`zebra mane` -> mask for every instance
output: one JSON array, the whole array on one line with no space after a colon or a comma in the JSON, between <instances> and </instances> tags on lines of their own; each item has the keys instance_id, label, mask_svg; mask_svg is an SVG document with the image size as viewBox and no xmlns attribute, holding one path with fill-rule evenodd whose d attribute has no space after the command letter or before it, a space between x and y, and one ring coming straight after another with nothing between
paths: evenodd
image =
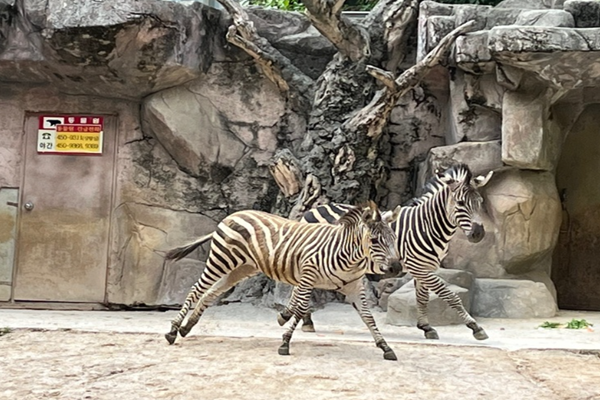
<instances>
[{"instance_id":1,"label":"zebra mane","mask_svg":"<svg viewBox=\"0 0 600 400\"><path fill-rule=\"evenodd\" d=\"M419 205L425 203L443 188L447 186L449 181L455 181L470 182L472 177L472 173L467 165L463 163L459 163L454 165L443 171L433 175L424 186L423 194L410 200L404 206L410 207Z\"/></svg>"},{"instance_id":2,"label":"zebra mane","mask_svg":"<svg viewBox=\"0 0 600 400\"><path fill-rule=\"evenodd\" d=\"M334 222L334 224L338 224L343 225L346 227L350 227L358 224L361 220L362 215L365 207L361 205L353 207L340 217L339 219Z\"/></svg>"}]
</instances>

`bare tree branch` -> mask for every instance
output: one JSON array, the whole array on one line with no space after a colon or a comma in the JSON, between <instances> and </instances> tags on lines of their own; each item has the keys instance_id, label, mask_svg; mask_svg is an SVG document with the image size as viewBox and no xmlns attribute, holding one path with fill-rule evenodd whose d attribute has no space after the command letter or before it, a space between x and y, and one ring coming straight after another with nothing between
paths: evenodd
<instances>
[{"instance_id":1,"label":"bare tree branch","mask_svg":"<svg viewBox=\"0 0 600 400\"><path fill-rule=\"evenodd\" d=\"M364 28L354 23L347 18L341 15L341 10L345 0L301 0L307 9L306 13L314 26L320 33L331 41L338 51L355 62L370 56L371 52L369 35Z\"/></svg>"},{"instance_id":2,"label":"bare tree branch","mask_svg":"<svg viewBox=\"0 0 600 400\"><path fill-rule=\"evenodd\" d=\"M392 82L390 82L390 72L372 66L368 68L368 72L387 87L378 91L370 103L361 110L352 118L343 125L345 129L365 130L369 137L376 138L380 135L389 118L390 113L400 97L413 88L423 79L430 70L440 63L449 52L457 37L471 31L475 28L475 21L469 21L458 27L445 36L435 48L421 61L407 70Z\"/></svg>"},{"instance_id":3,"label":"bare tree branch","mask_svg":"<svg viewBox=\"0 0 600 400\"><path fill-rule=\"evenodd\" d=\"M243 50L253 58L267 76L290 101L296 110L306 113L310 110L314 94L313 80L296 67L264 38L257 34L253 23L240 3L234 0L217 0L226 9L232 18L233 25L229 27L226 37L228 41Z\"/></svg>"}]
</instances>

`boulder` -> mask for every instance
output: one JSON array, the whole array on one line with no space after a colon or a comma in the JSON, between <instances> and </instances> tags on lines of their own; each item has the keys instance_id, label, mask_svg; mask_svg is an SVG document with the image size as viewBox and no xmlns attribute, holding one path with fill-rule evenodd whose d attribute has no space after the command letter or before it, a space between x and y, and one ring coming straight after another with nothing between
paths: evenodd
<instances>
[{"instance_id":1,"label":"boulder","mask_svg":"<svg viewBox=\"0 0 600 400\"><path fill-rule=\"evenodd\" d=\"M222 56L220 38L225 35L226 27L221 21L221 13L198 2L186 4L176 2L149 0L132 1L106 0L101 2L90 0L73 2L30 0L4 4L5 12L11 15L11 24L0 23L0 70L4 82L46 83L58 88L62 93L95 95L104 97L138 99L150 93L187 82L208 69L214 60Z\"/></svg>"},{"instance_id":2,"label":"boulder","mask_svg":"<svg viewBox=\"0 0 600 400\"><path fill-rule=\"evenodd\" d=\"M501 142L496 140L487 142L465 142L447 146L439 146L431 149L424 164L421 168L418 185L421 189L430 177L434 174L436 170L443 170L456 163L464 163L469 166L474 176L487 174L489 171L497 169L503 166L501 158Z\"/></svg>"},{"instance_id":3,"label":"boulder","mask_svg":"<svg viewBox=\"0 0 600 400\"><path fill-rule=\"evenodd\" d=\"M393 325L410 326L416 326L418 314L417 310L414 280L408 275L399 279L412 279L388 296L387 301L387 311L386 322ZM438 269L435 273L443 279L448 285L449 289L458 294L466 310L469 311L471 306L471 298L472 288L475 279L473 275L467 271L444 269ZM451 309L449 305L435 294L430 292L428 307L428 317L432 325L448 325L465 323L455 310ZM395 282L383 283L385 290L390 291L396 284L402 282L399 280Z\"/></svg>"},{"instance_id":4,"label":"boulder","mask_svg":"<svg viewBox=\"0 0 600 400\"><path fill-rule=\"evenodd\" d=\"M474 298L472 311L474 316L493 318L547 318L554 317L557 312L556 301L544 283L525 280L493 279L476 279L474 289Z\"/></svg>"},{"instance_id":5,"label":"boulder","mask_svg":"<svg viewBox=\"0 0 600 400\"><path fill-rule=\"evenodd\" d=\"M386 323L393 325L404 326L416 326L418 317L414 287L409 284L407 284L389 296L386 318ZM448 304L434 293L430 293L427 314L430 322L433 326L459 324L465 323L455 310L451 309ZM453 291L460 297L464 307L469 311L471 306L471 296L469 290L455 285L448 285L449 289Z\"/></svg>"},{"instance_id":6,"label":"boulder","mask_svg":"<svg viewBox=\"0 0 600 400\"><path fill-rule=\"evenodd\" d=\"M496 140L501 138L502 117L502 100L505 90L497 84L494 75L488 74L481 76L471 74L458 70L450 83L450 111L451 127L447 140L447 144L453 144L463 141L470 141L474 142Z\"/></svg>"},{"instance_id":7,"label":"boulder","mask_svg":"<svg viewBox=\"0 0 600 400\"><path fill-rule=\"evenodd\" d=\"M596 27L600 26L600 4L598 1L588 0L568 0L564 2L564 10L572 14L575 22L575 26L582 28Z\"/></svg>"},{"instance_id":8,"label":"boulder","mask_svg":"<svg viewBox=\"0 0 600 400\"><path fill-rule=\"evenodd\" d=\"M529 11L524 11L520 13L514 25L548 26L553 27L575 27L575 22L572 14L563 10L533 10Z\"/></svg>"},{"instance_id":9,"label":"boulder","mask_svg":"<svg viewBox=\"0 0 600 400\"><path fill-rule=\"evenodd\" d=\"M448 255L444 261L444 265L450 268L465 269L473 272L477 277L500 278L509 274L519 275L537 270L548 271L550 266L552 253L557 240L561 219L561 206L554 177L551 173L509 169L496 172L493 178L483 190L488 216L484 220L486 234L482 242L475 244L469 242L459 230L452 240Z\"/></svg>"},{"instance_id":10,"label":"boulder","mask_svg":"<svg viewBox=\"0 0 600 400\"><path fill-rule=\"evenodd\" d=\"M552 92L550 89L530 89L526 91L512 92L505 92L502 113L503 117L502 128L502 161L506 164L523 169L542 170L550 171L554 169L558 160L561 132L549 116L549 105Z\"/></svg>"}]
</instances>

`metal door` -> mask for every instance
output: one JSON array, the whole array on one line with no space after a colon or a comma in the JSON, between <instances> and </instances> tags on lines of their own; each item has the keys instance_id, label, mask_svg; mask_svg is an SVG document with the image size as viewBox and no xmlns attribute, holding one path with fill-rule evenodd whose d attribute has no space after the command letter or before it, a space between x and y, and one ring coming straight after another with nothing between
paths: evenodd
<instances>
[{"instance_id":1,"label":"metal door","mask_svg":"<svg viewBox=\"0 0 600 400\"><path fill-rule=\"evenodd\" d=\"M113 180L116 128L116 117L98 117L103 120L99 150L100 154L44 153L39 150L44 146L39 123L42 117L38 115L28 115L25 125L25 163L20 208L20 218L17 248L17 261L14 291L14 300L72 302L103 302L105 296L110 216L112 205ZM75 142L64 141L53 146L63 148L81 146ZM75 119L64 115L63 118L53 118L54 124L66 123ZM45 132L44 140L52 136ZM69 126L65 125L63 129L67 131Z\"/></svg>"}]
</instances>

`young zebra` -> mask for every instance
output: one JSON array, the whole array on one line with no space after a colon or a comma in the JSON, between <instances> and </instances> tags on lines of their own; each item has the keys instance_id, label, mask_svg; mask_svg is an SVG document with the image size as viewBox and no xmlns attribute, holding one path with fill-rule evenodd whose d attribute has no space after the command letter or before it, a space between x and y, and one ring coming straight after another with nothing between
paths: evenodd
<instances>
[{"instance_id":1,"label":"young zebra","mask_svg":"<svg viewBox=\"0 0 600 400\"><path fill-rule=\"evenodd\" d=\"M170 332L164 335L170 344L174 343L179 332L184 338L198 321L205 309L210 306L217 297L244 279L261 272L273 279L296 286L294 301L290 308L292 319L290 326L283 335L283 342L279 349L280 355L289 355L290 340L298 322L308 310L310 296L313 288L336 290L348 296L360 316L371 332L377 346L383 350L385 359L396 360L396 356L379 331L367 305L361 279L366 272L380 274L386 271L391 261L399 259L395 245L396 237L389 225L390 220L383 220L377 206L372 202L366 207L353 207L334 224L307 224L259 211L240 211L229 216L219 223L215 232L204 236L192 243L169 251L165 259L180 260L212 237L211 246L206 265L199 280L193 286L176 318L172 322ZM191 306L198 303L185 324L181 325Z\"/></svg>"},{"instance_id":2,"label":"young zebra","mask_svg":"<svg viewBox=\"0 0 600 400\"><path fill-rule=\"evenodd\" d=\"M413 200L411 204L396 209L397 217L393 218L391 226L397 236L397 247L404 270L411 273L414 278L418 312L417 327L424 331L426 339L439 339L437 332L429 323L427 312L430 291L435 293L457 311L478 341L489 338L486 333L465 309L458 295L451 291L440 277L434 274L447 254L449 242L459 226L471 243L477 243L483 239L485 232L482 224L476 220L482 208L483 200L478 190L490 180L492 173L472 179L472 173L466 165L459 164L435 175L428 183L422 196ZM333 222L350 206L342 204L323 205L308 211L302 219L307 222ZM303 319L303 331L314 331L311 315L307 313ZM288 318L289 312L285 309L278 317L279 322ZM295 292L291 293L290 305L294 303Z\"/></svg>"}]
</instances>

